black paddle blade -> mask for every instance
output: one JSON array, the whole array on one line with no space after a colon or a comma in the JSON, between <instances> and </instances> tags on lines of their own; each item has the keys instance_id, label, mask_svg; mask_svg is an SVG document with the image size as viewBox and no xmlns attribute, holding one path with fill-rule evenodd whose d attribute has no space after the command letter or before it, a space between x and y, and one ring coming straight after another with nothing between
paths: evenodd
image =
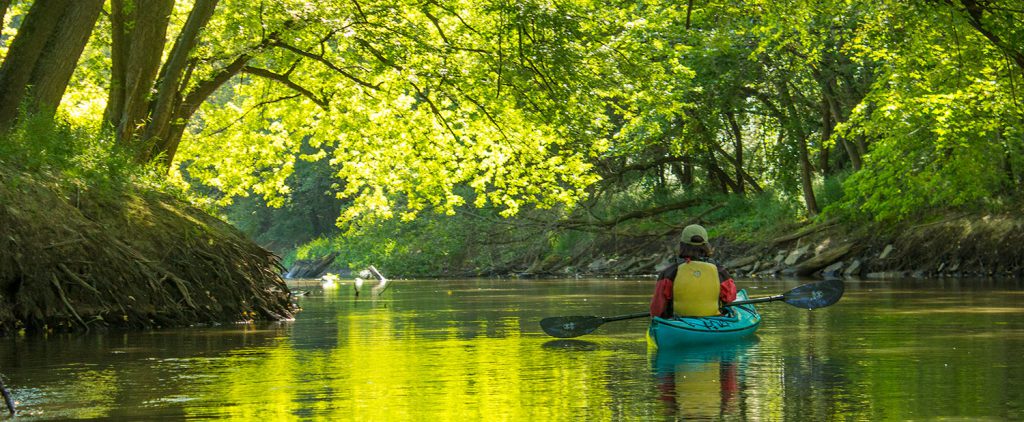
<instances>
[{"instance_id":1,"label":"black paddle blade","mask_svg":"<svg viewBox=\"0 0 1024 422\"><path fill-rule=\"evenodd\" d=\"M561 317L552 317L541 319L540 324L544 332L551 336L561 338L572 338L587 334L595 330L604 323L604 319L596 316L563 316Z\"/></svg>"},{"instance_id":2,"label":"black paddle blade","mask_svg":"<svg viewBox=\"0 0 1024 422\"><path fill-rule=\"evenodd\" d=\"M789 291L784 294L784 301L789 304L798 307L808 309L813 309L825 307L836 303L842 296L844 292L845 286L842 280L826 280L819 282L800 286Z\"/></svg>"}]
</instances>

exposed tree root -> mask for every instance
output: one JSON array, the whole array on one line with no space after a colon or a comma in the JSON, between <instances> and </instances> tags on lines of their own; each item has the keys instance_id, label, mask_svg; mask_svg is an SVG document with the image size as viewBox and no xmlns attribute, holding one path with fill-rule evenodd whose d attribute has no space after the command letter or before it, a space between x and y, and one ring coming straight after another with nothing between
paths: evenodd
<instances>
[{"instance_id":1,"label":"exposed tree root","mask_svg":"<svg viewBox=\"0 0 1024 422\"><path fill-rule=\"evenodd\" d=\"M101 327L146 328L235 322L254 319L279 320L291 318L293 311L277 257L252 242L234 228L168 195L152 192L126 192L115 194L89 191L83 188L62 186L58 178L47 178L0 169L0 334L13 331L77 330Z\"/></svg>"}]
</instances>

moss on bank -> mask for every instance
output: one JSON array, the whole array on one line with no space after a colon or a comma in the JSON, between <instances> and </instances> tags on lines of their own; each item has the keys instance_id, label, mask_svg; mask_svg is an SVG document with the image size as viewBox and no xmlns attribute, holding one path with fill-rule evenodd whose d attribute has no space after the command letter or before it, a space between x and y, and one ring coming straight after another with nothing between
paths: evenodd
<instances>
[{"instance_id":1,"label":"moss on bank","mask_svg":"<svg viewBox=\"0 0 1024 422\"><path fill-rule=\"evenodd\" d=\"M94 189L82 182L41 171L28 171L0 164L0 334L23 329L27 331L94 329L104 327L145 328L236 322L246 320L281 320L293 316L287 288L281 278L278 258L252 242L233 227L169 195L127 184L117 189Z\"/></svg>"}]
</instances>

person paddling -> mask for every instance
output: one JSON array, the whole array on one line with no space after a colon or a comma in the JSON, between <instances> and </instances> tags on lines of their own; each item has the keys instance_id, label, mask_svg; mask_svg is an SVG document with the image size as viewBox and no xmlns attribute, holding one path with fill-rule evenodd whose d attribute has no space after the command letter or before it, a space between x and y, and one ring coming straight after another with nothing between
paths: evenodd
<instances>
[{"instance_id":1,"label":"person paddling","mask_svg":"<svg viewBox=\"0 0 1024 422\"><path fill-rule=\"evenodd\" d=\"M665 318L676 316L693 316L697 317L721 315L720 306L735 300L737 291L734 281L725 268L711 261L710 257L712 251L708 243L707 229L699 225L693 224L684 228L681 237L680 248L677 261L660 272L650 306L650 315Z\"/></svg>"}]
</instances>

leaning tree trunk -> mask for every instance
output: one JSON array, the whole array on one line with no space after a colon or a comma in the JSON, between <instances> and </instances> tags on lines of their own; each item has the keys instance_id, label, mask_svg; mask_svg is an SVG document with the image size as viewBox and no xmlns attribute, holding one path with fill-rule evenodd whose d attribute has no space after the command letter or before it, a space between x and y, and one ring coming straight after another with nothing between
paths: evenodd
<instances>
[{"instance_id":1,"label":"leaning tree trunk","mask_svg":"<svg viewBox=\"0 0 1024 422\"><path fill-rule=\"evenodd\" d=\"M28 113L42 113L51 117L59 104L100 13L104 0L37 0L32 6L12 43L0 69L0 129L9 128L17 118L21 107L25 106ZM0 4L0 22L10 2L5 1Z\"/></svg>"},{"instance_id":2,"label":"leaning tree trunk","mask_svg":"<svg viewBox=\"0 0 1024 422\"><path fill-rule=\"evenodd\" d=\"M57 26L64 11L69 6L70 0L37 0L30 9L11 44L0 68L0 130L9 128L17 117L27 95L28 85L36 66Z\"/></svg>"},{"instance_id":3,"label":"leaning tree trunk","mask_svg":"<svg viewBox=\"0 0 1024 422\"><path fill-rule=\"evenodd\" d=\"M52 118L63 96L81 55L96 23L103 5L103 0L77 0L71 2L65 10L46 46L43 55L39 58L29 81L31 88L28 101L29 112L42 114Z\"/></svg>"},{"instance_id":4,"label":"leaning tree trunk","mask_svg":"<svg viewBox=\"0 0 1024 422\"><path fill-rule=\"evenodd\" d=\"M189 56L198 42L201 29L207 25L215 10L219 0L197 0L194 5L184 26L179 34L167 60L162 67L156 83L156 94L150 107L148 123L144 130L141 138L144 146L150 149L147 155L150 159L167 150L167 141L177 144L177 140L171 140L171 127L176 117L182 117L186 122L189 116L175 116L181 105L182 100L179 89L182 85ZM180 139L180 132L176 137ZM168 164L171 158L167 158Z\"/></svg>"},{"instance_id":5,"label":"leaning tree trunk","mask_svg":"<svg viewBox=\"0 0 1024 422\"><path fill-rule=\"evenodd\" d=\"M998 11L1004 11L1011 15L1019 12L1019 10L1012 10L1008 8L1002 8L987 1L969 0L959 0L959 2L964 8L962 12L965 13L969 24L977 31L1003 52L1008 57L1013 60L1020 69L1024 71L1024 52L1019 44L1013 43L1012 39L1008 41L996 34L990 22L988 26L984 20L987 14L990 18ZM952 4L952 0L946 0L947 3ZM1019 18L1015 19L1019 22Z\"/></svg>"},{"instance_id":6,"label":"leaning tree trunk","mask_svg":"<svg viewBox=\"0 0 1024 422\"><path fill-rule=\"evenodd\" d=\"M198 82L195 88L188 92L176 107L174 113L167 116L169 121L163 134L156 134L154 140L160 140L151 151L150 160L161 156L162 168L166 170L170 168L188 122L204 101L226 82L239 73L252 58L250 54L242 54L231 63L209 78ZM265 42L258 47L264 48L267 43ZM177 96L184 95L178 92Z\"/></svg>"},{"instance_id":7,"label":"leaning tree trunk","mask_svg":"<svg viewBox=\"0 0 1024 422\"><path fill-rule=\"evenodd\" d=\"M832 122L832 127L844 121L841 107L838 103L836 96L835 80L822 81L823 94L823 98L828 106L827 112ZM855 140L852 141L841 135L839 140L842 144L850 159L854 171L860 170L863 162L862 157L866 152L862 142Z\"/></svg>"},{"instance_id":8,"label":"leaning tree trunk","mask_svg":"<svg viewBox=\"0 0 1024 422\"><path fill-rule=\"evenodd\" d=\"M812 217L816 216L819 212L819 208L817 204L813 189L812 177L813 169L810 163L807 141L803 136L799 140L799 148L801 171L801 184L804 198L808 213Z\"/></svg>"}]
</instances>

